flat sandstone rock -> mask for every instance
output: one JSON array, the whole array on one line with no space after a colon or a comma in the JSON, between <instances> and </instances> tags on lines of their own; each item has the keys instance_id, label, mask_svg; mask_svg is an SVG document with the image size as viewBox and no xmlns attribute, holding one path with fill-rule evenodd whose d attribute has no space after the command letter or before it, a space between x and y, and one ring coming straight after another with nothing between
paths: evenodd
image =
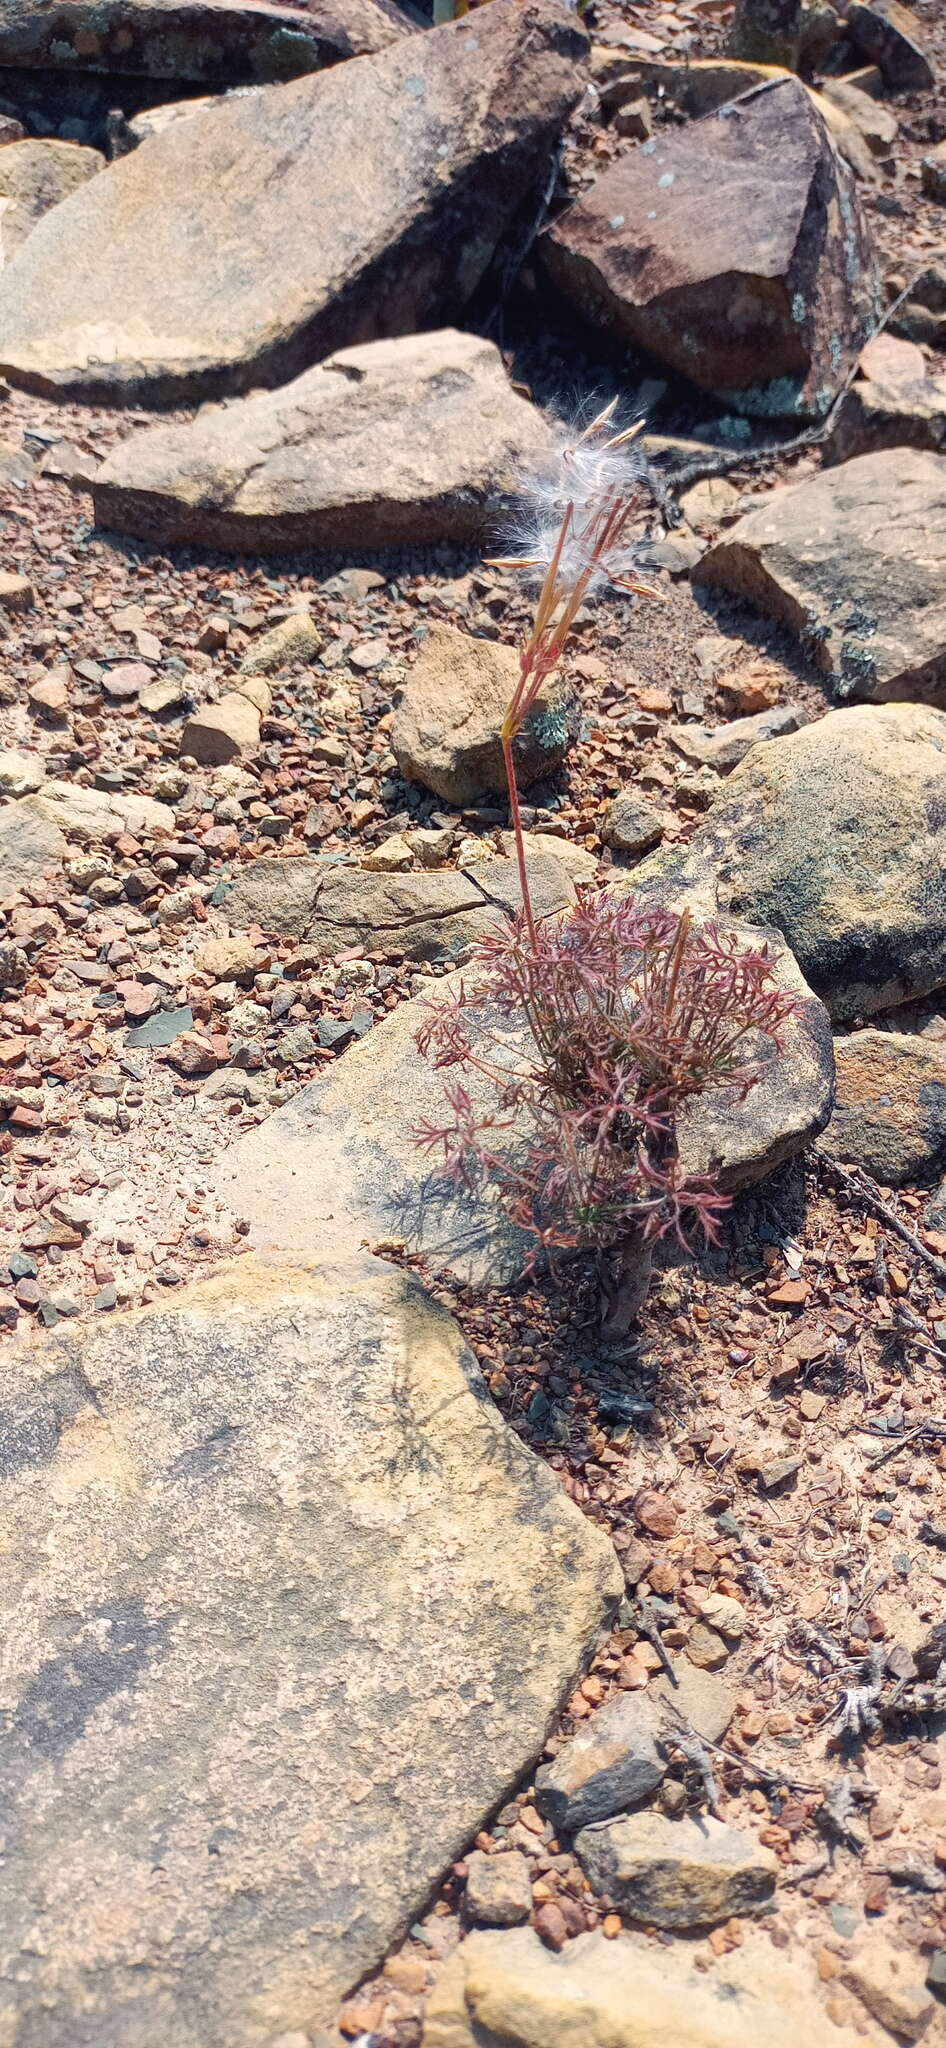
<instances>
[{"instance_id":1,"label":"flat sandstone rock","mask_svg":"<svg viewBox=\"0 0 946 2048\"><path fill-rule=\"evenodd\" d=\"M6 1646L0 1766L5 1845L0 1881L0 2004L9 2034L42 2048L271 2048L333 2022L339 2000L409 1927L440 1876L540 1752L548 1725L621 1589L613 1549L499 1418L455 1324L411 1283L372 1260L341 1272L269 1269L244 1260L162 1308L28 1342L7 1360L0 1514L0 1602Z\"/></svg>"},{"instance_id":2,"label":"flat sandstone rock","mask_svg":"<svg viewBox=\"0 0 946 2048\"><path fill-rule=\"evenodd\" d=\"M805 480L774 491L706 551L693 573L693 582L732 591L791 627L823 671L834 679L836 697L877 703L906 698L946 705L946 457L898 446L859 456Z\"/></svg>"},{"instance_id":3,"label":"flat sandstone rock","mask_svg":"<svg viewBox=\"0 0 946 2048\"><path fill-rule=\"evenodd\" d=\"M123 440L107 458L91 484L98 525L167 545L196 545L255 552L385 547L481 537L511 503L522 468L542 459L552 438L539 412L513 390L494 343L452 330L370 343L340 352L276 392L201 411L191 425L152 426Z\"/></svg>"},{"instance_id":4,"label":"flat sandstone rock","mask_svg":"<svg viewBox=\"0 0 946 2048\"><path fill-rule=\"evenodd\" d=\"M226 100L197 120L177 122L116 163L41 224L0 282L0 368L31 389L113 403L182 401L282 383L340 347L449 322L464 307L530 193L543 183L561 130L582 92L584 42L578 23L554 0L495 0L479 13L316 76Z\"/></svg>"}]
</instances>

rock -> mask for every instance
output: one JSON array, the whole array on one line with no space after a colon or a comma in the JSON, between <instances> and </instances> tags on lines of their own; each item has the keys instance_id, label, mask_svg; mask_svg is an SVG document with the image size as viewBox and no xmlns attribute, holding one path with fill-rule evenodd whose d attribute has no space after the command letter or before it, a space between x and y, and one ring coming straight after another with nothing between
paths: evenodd
<instances>
[{"instance_id":1,"label":"rock","mask_svg":"<svg viewBox=\"0 0 946 2048\"><path fill-rule=\"evenodd\" d=\"M463 1903L464 1917L470 1925L497 1928L515 1926L528 1919L532 1909L532 1892L529 1864L521 1852L514 1850L492 1855L475 1851L466 1856L467 1874Z\"/></svg>"},{"instance_id":2,"label":"rock","mask_svg":"<svg viewBox=\"0 0 946 2048\"><path fill-rule=\"evenodd\" d=\"M472 1934L438 1973L428 2003L422 2048L484 2048L493 2041L514 2042L516 2048L638 2048L774 2048L796 2048L805 2041L824 2048L865 2048L854 2029L830 2023L809 1963L796 1946L790 1958L779 1955L767 1938L745 1928L740 1950L713 1960L713 1968L698 1970L682 1945L661 1947L632 1933L610 1941L599 1931L580 1935L558 1955L550 1953L530 1927L509 1932Z\"/></svg>"},{"instance_id":3,"label":"rock","mask_svg":"<svg viewBox=\"0 0 946 2048\"><path fill-rule=\"evenodd\" d=\"M890 320L890 331L926 346L946 350L946 261L933 258L911 281L908 296Z\"/></svg>"},{"instance_id":4,"label":"rock","mask_svg":"<svg viewBox=\"0 0 946 2048\"><path fill-rule=\"evenodd\" d=\"M55 213L32 235L10 286L0 278L0 363L31 389L110 402L177 403L286 381L339 347L449 322L475 292L504 234L519 232L523 205L543 185L561 129L583 90L581 29L554 0L497 0L473 22L464 19L419 37L409 35L357 64L225 102L199 120L176 122L73 197L67 221ZM327 194L345 188L343 210L327 205Z\"/></svg>"},{"instance_id":5,"label":"rock","mask_svg":"<svg viewBox=\"0 0 946 2048\"><path fill-rule=\"evenodd\" d=\"M828 410L880 310L876 272L849 170L839 161L808 93L796 79L748 93L718 114L661 136L620 158L544 237L540 246L552 277L590 319L624 342L640 347L744 413L820 415Z\"/></svg>"},{"instance_id":6,"label":"rock","mask_svg":"<svg viewBox=\"0 0 946 2048\"><path fill-rule=\"evenodd\" d=\"M646 1801L664 1778L668 1764L657 1746L663 1718L660 1707L645 1693L619 1693L594 1712L549 1764L543 1765L536 1775L536 1805L557 1833L575 1831Z\"/></svg>"},{"instance_id":7,"label":"rock","mask_svg":"<svg viewBox=\"0 0 946 2048\"><path fill-rule=\"evenodd\" d=\"M856 1955L840 1972L842 1983L856 1994L872 2016L898 2038L913 2042L920 2040L935 2012L935 2000L930 1990L920 1981L921 1960L909 1953L897 1951L874 1936L869 1946Z\"/></svg>"},{"instance_id":8,"label":"rock","mask_svg":"<svg viewBox=\"0 0 946 2048\"><path fill-rule=\"evenodd\" d=\"M6 146L16 141L24 139L26 132L22 124L16 119L6 115L0 115L0 145Z\"/></svg>"},{"instance_id":9,"label":"rock","mask_svg":"<svg viewBox=\"0 0 946 2048\"><path fill-rule=\"evenodd\" d=\"M98 525L168 544L260 552L390 547L481 538L511 506L519 475L547 452L551 435L540 413L512 390L498 349L489 341L450 329L343 350L278 391L203 411L188 426L154 426L119 443L93 478L92 492Z\"/></svg>"},{"instance_id":10,"label":"rock","mask_svg":"<svg viewBox=\"0 0 946 2048\"><path fill-rule=\"evenodd\" d=\"M202 766L217 766L253 753L260 743L260 713L244 694L230 690L216 703L204 705L189 718L182 732L180 746L181 755L192 759Z\"/></svg>"},{"instance_id":11,"label":"rock","mask_svg":"<svg viewBox=\"0 0 946 2048\"><path fill-rule=\"evenodd\" d=\"M253 643L241 666L244 673L267 675L280 673L297 664L308 663L320 652L323 644L322 635L308 611L294 611Z\"/></svg>"},{"instance_id":12,"label":"rock","mask_svg":"<svg viewBox=\"0 0 946 2048\"><path fill-rule=\"evenodd\" d=\"M660 850L635 873L635 888L698 898L706 915L738 916L781 931L807 981L839 1022L881 1011L946 983L946 933L941 910L946 833L946 715L919 705L844 708L751 752L733 773L685 852Z\"/></svg>"},{"instance_id":13,"label":"rock","mask_svg":"<svg viewBox=\"0 0 946 2048\"><path fill-rule=\"evenodd\" d=\"M393 1237L424 1253L433 1267L473 1284L500 1285L519 1274L530 1243L487 1196L476 1200L447 1184L410 1137L414 1128L444 1113L443 1077L417 1055L416 1035L428 1012L425 1000L401 1003L341 1065L303 1090L226 1155L217 1178L222 1200L251 1221L260 1241L286 1248L354 1229L373 1242ZM318 959L361 943L432 958L481 933L483 895L474 896L474 884L512 905L517 901L513 863L495 862L472 873L378 877L303 860L249 862L220 907L229 920L315 939ZM824 1011L807 992L792 958L770 934L778 983L801 991L801 1009L785 1028L783 1053L742 1103L727 1090L709 1092L680 1118L679 1143L685 1172L703 1173L718 1161L725 1186L749 1186L822 1130L832 1104L833 1066L830 1029ZM543 900L561 905L567 891L558 867ZM435 881L442 888L436 905L421 893ZM439 984L438 995L454 994L459 978ZM287 892L278 906L266 894L272 887ZM464 1083L477 1098L476 1077L465 1072ZM542 867L530 861L534 884L542 880ZM313 923L313 904L318 890L318 923Z\"/></svg>"},{"instance_id":14,"label":"rock","mask_svg":"<svg viewBox=\"0 0 946 2048\"><path fill-rule=\"evenodd\" d=\"M823 79L819 96L842 111L856 128L873 156L885 170L894 165L894 150L899 134L899 121L890 108L856 86L850 78ZM883 342L884 336L878 335L875 342Z\"/></svg>"},{"instance_id":15,"label":"rock","mask_svg":"<svg viewBox=\"0 0 946 2048\"><path fill-rule=\"evenodd\" d=\"M726 46L735 58L786 67L790 70L797 68L800 55L800 0L737 0Z\"/></svg>"},{"instance_id":16,"label":"rock","mask_svg":"<svg viewBox=\"0 0 946 2048\"><path fill-rule=\"evenodd\" d=\"M937 451L946 446L946 378L929 375L923 353L916 343L884 333L876 337L862 353L858 377L843 400L826 446L829 461L841 463L873 450L907 445Z\"/></svg>"},{"instance_id":17,"label":"rock","mask_svg":"<svg viewBox=\"0 0 946 2048\"><path fill-rule=\"evenodd\" d=\"M942 143L921 160L921 179L923 192L926 196L939 203L946 203L946 147Z\"/></svg>"},{"instance_id":18,"label":"rock","mask_svg":"<svg viewBox=\"0 0 946 2048\"><path fill-rule=\"evenodd\" d=\"M5 146L0 154L0 268L6 266L17 249L33 231L43 217L104 167L105 160L99 152L74 143L50 139L27 139Z\"/></svg>"},{"instance_id":19,"label":"rock","mask_svg":"<svg viewBox=\"0 0 946 2048\"><path fill-rule=\"evenodd\" d=\"M591 47L592 77L607 112L638 96L642 79L652 86L662 98L689 116L703 116L753 89L785 77L784 67L735 61L728 58L681 58L629 56L619 48L604 44Z\"/></svg>"},{"instance_id":20,"label":"rock","mask_svg":"<svg viewBox=\"0 0 946 2048\"><path fill-rule=\"evenodd\" d=\"M0 900L17 890L26 888L64 861L68 852L67 843L62 833L51 819L35 808L33 798L0 805Z\"/></svg>"},{"instance_id":21,"label":"rock","mask_svg":"<svg viewBox=\"0 0 946 2048\"><path fill-rule=\"evenodd\" d=\"M273 80L292 78L345 58L382 49L408 27L396 8L379 0L308 0L305 12L256 0L57 0L55 11L38 9L31 0L5 0L0 35L0 66L47 71L114 73L231 85L240 79Z\"/></svg>"},{"instance_id":22,"label":"rock","mask_svg":"<svg viewBox=\"0 0 946 2048\"><path fill-rule=\"evenodd\" d=\"M363 854L360 865L366 872L397 873L409 871L414 868L414 854L403 835L395 834Z\"/></svg>"},{"instance_id":23,"label":"rock","mask_svg":"<svg viewBox=\"0 0 946 2048\"><path fill-rule=\"evenodd\" d=\"M645 1698L662 1713L664 1737L672 1742L677 1712L681 1713L700 1737L710 1743L718 1743L723 1740L736 1708L737 1694L729 1682L714 1672L696 1667L685 1657L674 1662L674 1685L663 1671L651 1680Z\"/></svg>"},{"instance_id":24,"label":"rock","mask_svg":"<svg viewBox=\"0 0 946 2048\"><path fill-rule=\"evenodd\" d=\"M657 1813L641 1813L616 1821L607 1827L583 1830L575 1840L575 1852L594 1890L605 1894L630 1918L664 1929L684 1929L714 1925L736 1915L751 1913L767 1902L774 1891L778 1868L775 1856L750 1837L708 1815L672 1821Z\"/></svg>"},{"instance_id":25,"label":"rock","mask_svg":"<svg viewBox=\"0 0 946 2048\"><path fill-rule=\"evenodd\" d=\"M699 1670L714 1673L722 1669L729 1657L729 1650L722 1636L705 1622L697 1621L690 1630L686 1646L686 1654L693 1667Z\"/></svg>"},{"instance_id":26,"label":"rock","mask_svg":"<svg viewBox=\"0 0 946 2048\"><path fill-rule=\"evenodd\" d=\"M610 1544L565 1497L555 1477L503 1425L453 1321L393 1269L367 1260L305 1272L239 1261L162 1309L58 1332L6 1361L7 1457L0 1491L9 1721L2 1764L8 1847L2 1873L6 2012L38 2042L75 2041L76 2011L96 2048L137 2040L190 2048L198 2037L259 2048L333 2020L339 1998L403 1936L442 1874L539 1753L549 1724L617 1596L620 1578ZM156 1842L164 1877L154 1884Z\"/></svg>"},{"instance_id":27,"label":"rock","mask_svg":"<svg viewBox=\"0 0 946 2048\"><path fill-rule=\"evenodd\" d=\"M941 2002L946 2002L946 1948L941 1947L934 1950L930 1956L926 1979L927 1986Z\"/></svg>"},{"instance_id":28,"label":"rock","mask_svg":"<svg viewBox=\"0 0 946 2048\"><path fill-rule=\"evenodd\" d=\"M159 716L184 704L188 694L186 680L179 676L168 675L158 677L140 689L138 696L139 708L154 716Z\"/></svg>"},{"instance_id":29,"label":"rock","mask_svg":"<svg viewBox=\"0 0 946 2048\"><path fill-rule=\"evenodd\" d=\"M738 765L752 747L798 729L802 715L799 707L787 704L711 728L698 725L673 725L668 728L667 736L676 749L690 759L724 773Z\"/></svg>"},{"instance_id":30,"label":"rock","mask_svg":"<svg viewBox=\"0 0 946 2048\"><path fill-rule=\"evenodd\" d=\"M653 135L654 129L653 115L648 100L642 96L636 99L625 101L615 115L613 125L616 133L622 137L636 141L645 141Z\"/></svg>"},{"instance_id":31,"label":"rock","mask_svg":"<svg viewBox=\"0 0 946 2048\"><path fill-rule=\"evenodd\" d=\"M447 959L468 948L496 926L496 910L517 910L521 904L515 863L510 859L489 859L470 872L449 871L405 874L378 874L309 857L286 860L265 857L246 863L232 884L214 898L233 927L257 925L274 934L304 939L315 957L326 959L361 944L416 960ZM575 902L575 889L562 865L547 855L537 855L528 864L536 911L542 917Z\"/></svg>"},{"instance_id":32,"label":"rock","mask_svg":"<svg viewBox=\"0 0 946 2048\"><path fill-rule=\"evenodd\" d=\"M834 679L836 697L881 702L907 697L927 701L946 701L946 458L897 448L864 455L771 494L709 549L694 572L694 581L735 592L796 631L819 666Z\"/></svg>"},{"instance_id":33,"label":"rock","mask_svg":"<svg viewBox=\"0 0 946 2048\"><path fill-rule=\"evenodd\" d=\"M215 936L202 947L195 960L195 966L199 972L209 975L214 982L233 981L241 982L252 980L256 973L264 969L269 957L245 934Z\"/></svg>"},{"instance_id":34,"label":"rock","mask_svg":"<svg viewBox=\"0 0 946 2048\"><path fill-rule=\"evenodd\" d=\"M107 129L108 154L111 160L125 155L179 120L192 118L206 112L218 104L218 94L208 96L167 102L144 110L130 119L116 109L108 116ZM252 87L244 87L237 90L248 91L256 89Z\"/></svg>"},{"instance_id":35,"label":"rock","mask_svg":"<svg viewBox=\"0 0 946 2048\"><path fill-rule=\"evenodd\" d=\"M67 682L68 670L60 670L43 674L27 686L27 703L33 713L53 723L65 723L69 708L69 687Z\"/></svg>"},{"instance_id":36,"label":"rock","mask_svg":"<svg viewBox=\"0 0 946 2048\"><path fill-rule=\"evenodd\" d=\"M630 788L621 792L608 804L600 829L603 842L615 850L639 856L658 842L663 835L664 826L661 815L652 804Z\"/></svg>"},{"instance_id":37,"label":"rock","mask_svg":"<svg viewBox=\"0 0 946 2048\"><path fill-rule=\"evenodd\" d=\"M18 798L34 793L42 784L46 773L46 763L38 754L22 753L12 750L1 750L0 755L0 796Z\"/></svg>"},{"instance_id":38,"label":"rock","mask_svg":"<svg viewBox=\"0 0 946 2048\"><path fill-rule=\"evenodd\" d=\"M437 624L429 630L416 663L408 675L390 731L390 743L402 776L419 782L453 805L469 804L485 793L505 794L506 782L499 731L519 674L518 651L495 641L474 639L451 626ZM577 733L580 713L574 692L553 680L542 692L514 746L521 788L556 770Z\"/></svg>"},{"instance_id":39,"label":"rock","mask_svg":"<svg viewBox=\"0 0 946 2048\"><path fill-rule=\"evenodd\" d=\"M138 835L144 833L171 834L174 829L174 812L166 805L132 790L104 791L47 777L36 794L23 800L34 812L49 820L71 836L86 843L95 843L120 834Z\"/></svg>"},{"instance_id":40,"label":"rock","mask_svg":"<svg viewBox=\"0 0 946 2048\"><path fill-rule=\"evenodd\" d=\"M924 49L922 25L911 9L895 0L850 0L844 11L846 32L852 43L869 60L878 66L888 87L895 91L927 91L934 87L936 79L932 64Z\"/></svg>"},{"instance_id":41,"label":"rock","mask_svg":"<svg viewBox=\"0 0 946 2048\"><path fill-rule=\"evenodd\" d=\"M895 1032L864 1029L836 1042L837 1096L833 1118L819 1139L819 1149L840 1162L862 1166L885 1186L898 1187L916 1180L928 1180L946 1166L946 1045Z\"/></svg>"},{"instance_id":42,"label":"rock","mask_svg":"<svg viewBox=\"0 0 946 2048\"><path fill-rule=\"evenodd\" d=\"M35 593L31 581L22 573L10 571L0 571L0 608L8 611L19 612L31 609L35 603Z\"/></svg>"}]
</instances>

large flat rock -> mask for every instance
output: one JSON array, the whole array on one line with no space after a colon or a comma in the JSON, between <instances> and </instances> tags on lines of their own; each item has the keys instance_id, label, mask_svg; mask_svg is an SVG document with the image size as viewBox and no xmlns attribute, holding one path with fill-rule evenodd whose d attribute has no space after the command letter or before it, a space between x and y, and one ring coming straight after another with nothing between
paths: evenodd
<instances>
[{"instance_id":1,"label":"large flat rock","mask_svg":"<svg viewBox=\"0 0 946 2048\"><path fill-rule=\"evenodd\" d=\"M826 412L881 310L877 272L850 171L835 152L825 124L802 83L787 75L680 129L668 129L619 159L542 239L545 266L586 318L618 338L644 348L701 387L714 391L747 413L820 415Z\"/></svg>"},{"instance_id":2,"label":"large flat rock","mask_svg":"<svg viewBox=\"0 0 946 2048\"><path fill-rule=\"evenodd\" d=\"M104 167L104 158L96 151L71 142L52 139L26 139L3 146L0 152L0 268L8 262L16 250L50 209L56 206Z\"/></svg>"},{"instance_id":3,"label":"large flat rock","mask_svg":"<svg viewBox=\"0 0 946 2048\"><path fill-rule=\"evenodd\" d=\"M525 202L544 179L560 130L583 89L584 40L575 18L554 0L495 0L483 12L315 76L222 102L197 120L178 121L115 164L41 223L0 281L0 368L29 388L114 402L175 402L282 383L341 347L450 322L468 301Z\"/></svg>"},{"instance_id":4,"label":"large flat rock","mask_svg":"<svg viewBox=\"0 0 946 2048\"><path fill-rule=\"evenodd\" d=\"M45 0L4 0L0 31L0 66L69 73L114 73L207 83L266 82L301 75L348 57L378 51L407 31L408 21L389 0L310 0L305 12L259 0Z\"/></svg>"},{"instance_id":5,"label":"large flat rock","mask_svg":"<svg viewBox=\"0 0 946 2048\"><path fill-rule=\"evenodd\" d=\"M819 666L834 679L835 697L880 702L906 698L946 704L946 457L899 446L861 455L794 485L778 488L709 549L693 571L693 581L737 593L795 631Z\"/></svg>"},{"instance_id":6,"label":"large flat rock","mask_svg":"<svg viewBox=\"0 0 946 2048\"><path fill-rule=\"evenodd\" d=\"M0 1512L0 1597L5 1645L0 1744L4 1853L0 1876L0 2002L7 2040L48 2048L258 2048L308 2037L415 1917L441 1873L541 1749L548 1724L621 1588L613 1549L499 1419L454 1323L400 1276L370 1260L340 1272L271 1269L244 1260L164 1308L29 1342L6 1362Z\"/></svg>"},{"instance_id":7,"label":"large flat rock","mask_svg":"<svg viewBox=\"0 0 946 2048\"><path fill-rule=\"evenodd\" d=\"M496 518L511 507L521 470L546 454L552 437L539 412L511 388L499 351L491 342L452 330L371 343L337 353L279 391L203 410L191 425L157 426L129 436L108 456L91 485L98 523L164 545L195 545L254 552L385 547L436 541L465 541L495 530Z\"/></svg>"},{"instance_id":8,"label":"large flat rock","mask_svg":"<svg viewBox=\"0 0 946 2048\"><path fill-rule=\"evenodd\" d=\"M517 1275L532 1244L487 1194L475 1199L445 1181L411 1137L423 1120L444 1120L446 1079L417 1051L416 1036L429 1011L426 997L404 1002L333 1066L325 1078L311 1083L224 1154L214 1177L222 1198L251 1223L257 1242L298 1254L311 1244L402 1241L436 1267L474 1284L501 1284ZM726 1088L709 1091L680 1118L679 1148L686 1171L699 1174L719 1165L723 1182L730 1190L750 1185L805 1145L827 1122L833 1097L833 1063L830 1031L824 1011L806 987L791 956L771 934L778 982L800 996L799 1012L784 1029L784 1049L744 1102ZM528 1051L527 1033L505 1028L511 1065ZM475 1101L489 1103L474 1072L464 1070L461 1079ZM431 1000L455 994L461 975L432 984ZM501 1022L483 1006L481 1028L502 1032ZM758 943L759 932L742 935Z\"/></svg>"}]
</instances>

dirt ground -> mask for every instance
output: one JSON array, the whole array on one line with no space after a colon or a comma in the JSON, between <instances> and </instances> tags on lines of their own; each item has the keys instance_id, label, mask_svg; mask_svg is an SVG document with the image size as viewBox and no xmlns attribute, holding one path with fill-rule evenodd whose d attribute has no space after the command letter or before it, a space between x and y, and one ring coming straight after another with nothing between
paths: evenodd
<instances>
[{"instance_id":1,"label":"dirt ground","mask_svg":"<svg viewBox=\"0 0 946 2048\"><path fill-rule=\"evenodd\" d=\"M139 415L55 404L14 392L0 406L0 442L20 455L20 478L0 488L2 566L30 577L34 607L0 617L0 746L41 752L51 774L174 800L178 831L170 846L120 834L101 873L8 900L5 939L30 946L28 976L0 1005L0 1080L10 1112L0 1134L0 1322L5 1341L33 1325L144 1302L208 1269L243 1243L242 1223L208 1195L209 1167L224 1146L335 1059L333 1022L369 1010L376 1020L433 976L390 956L346 956L317 973L293 971L291 942L268 944L269 970L238 996L259 1006L248 1028L214 997L200 951L223 926L212 899L221 878L260 853L363 849L448 807L399 780L387 736L395 692L431 619L513 640L526 613L507 573L439 548L396 561L166 557L94 530L89 497L57 477L66 444L95 457L141 423ZM794 1165L733 1208L723 1249L698 1265L668 1264L654 1289L637 1352L609 1358L595 1345L590 1305L544 1285L490 1295L433 1287L454 1311L504 1413L584 1511L611 1531L627 1566L629 1593L620 1621L565 1711L549 1751L616 1688L644 1686L661 1661L636 1596L670 1652L683 1645L701 1594L712 1588L742 1603L747 1618L722 1667L738 1698L734 1722L716 1766L722 1814L776 1850L783 1868L768 1938L812 1952L836 2017L860 2011L832 1986L865 1916L893 1946L925 1954L946 1942L946 1755L939 1718L901 1718L894 1698L908 1661L946 1611L946 1303L934 1265L946 1243L922 1224L928 1190L883 1191L918 1250L816 1164ZM766 698L818 717L828 706L822 681L789 639L739 606L664 575L664 600L602 599L580 627L570 668L585 703L586 730L557 781L528 795L532 821L611 860L596 834L604 801L631 781L660 807L671 840L693 832L706 791L665 735L674 718L719 723ZM304 598L326 639L317 664L277 678L258 753L233 772L179 767L180 711L157 719L102 689L102 666L118 657L179 676L189 702L222 690L256 637ZM528 281L491 320L516 376L543 401L619 389L630 401L655 366L615 358L557 320ZM920 196L919 156L946 133L946 82L937 95L900 101L896 176L862 194L887 274L899 282L946 241L946 212ZM402 1950L344 2009L342 2031L377 2048L415 2048L432 1964L459 1939L460 1864ZM567 1902L568 1933L607 1921L570 1854L541 1822L526 1784L477 1845L510 1838L532 1857L535 1906ZM597 33L644 35L668 53L714 54L726 32L726 7L599 6ZM883 1724L863 1741L844 1736L840 1705L874 1649L883 1663ZM201 1046L181 1064L180 1046L128 1048L127 1030L152 1008L190 1007ZM588 117L579 122L565 164L574 185L630 144ZM713 419L713 405L669 382L650 420L657 432L692 432ZM811 450L729 473L743 499L820 465ZM67 715L56 721L32 710L28 690L53 671L66 681ZM505 823L499 808L452 814L459 841ZM920 11L946 81L946 24L932 0ZM744 1937L735 1922L695 1945L705 1964ZM683 1761L673 1773L680 1803L703 1804L704 1788ZM286 1057L286 1031L307 1023L317 1044L306 1057ZM931 1002L907 1024L946 1034L946 1009ZM666 1503L650 1530L634 1505L645 1487ZM219 1085L236 1043L245 1045L235 1094ZM124 884L144 868L159 882L140 898ZM75 1225L54 1212L79 1203L90 1219Z\"/></svg>"}]
</instances>

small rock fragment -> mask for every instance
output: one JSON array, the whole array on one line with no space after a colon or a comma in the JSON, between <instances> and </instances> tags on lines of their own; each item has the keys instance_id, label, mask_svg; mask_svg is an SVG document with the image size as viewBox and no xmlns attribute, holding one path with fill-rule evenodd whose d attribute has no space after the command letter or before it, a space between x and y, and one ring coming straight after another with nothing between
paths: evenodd
<instances>
[{"instance_id":1,"label":"small rock fragment","mask_svg":"<svg viewBox=\"0 0 946 2048\"><path fill-rule=\"evenodd\" d=\"M232 691L225 694L218 703L205 705L188 720L181 735L180 750L182 756L191 758L203 766L221 765L253 752L260 742L260 713L244 694Z\"/></svg>"},{"instance_id":2,"label":"small rock fragment","mask_svg":"<svg viewBox=\"0 0 946 2048\"><path fill-rule=\"evenodd\" d=\"M582 1830L574 1845L584 1872L597 1892L605 1893L630 1918L668 1930L714 1925L736 1915L754 1912L773 1895L778 1869L777 1858L748 1835L709 1816L671 1820L654 1812L621 1819L606 1827Z\"/></svg>"},{"instance_id":3,"label":"small rock fragment","mask_svg":"<svg viewBox=\"0 0 946 2048\"><path fill-rule=\"evenodd\" d=\"M488 1927L507 1927L520 1924L529 1918L532 1907L532 1891L528 1861L520 1851L512 1850L489 1856L477 1850L466 1857L467 1874L464 1898L464 1916L471 1925Z\"/></svg>"}]
</instances>

